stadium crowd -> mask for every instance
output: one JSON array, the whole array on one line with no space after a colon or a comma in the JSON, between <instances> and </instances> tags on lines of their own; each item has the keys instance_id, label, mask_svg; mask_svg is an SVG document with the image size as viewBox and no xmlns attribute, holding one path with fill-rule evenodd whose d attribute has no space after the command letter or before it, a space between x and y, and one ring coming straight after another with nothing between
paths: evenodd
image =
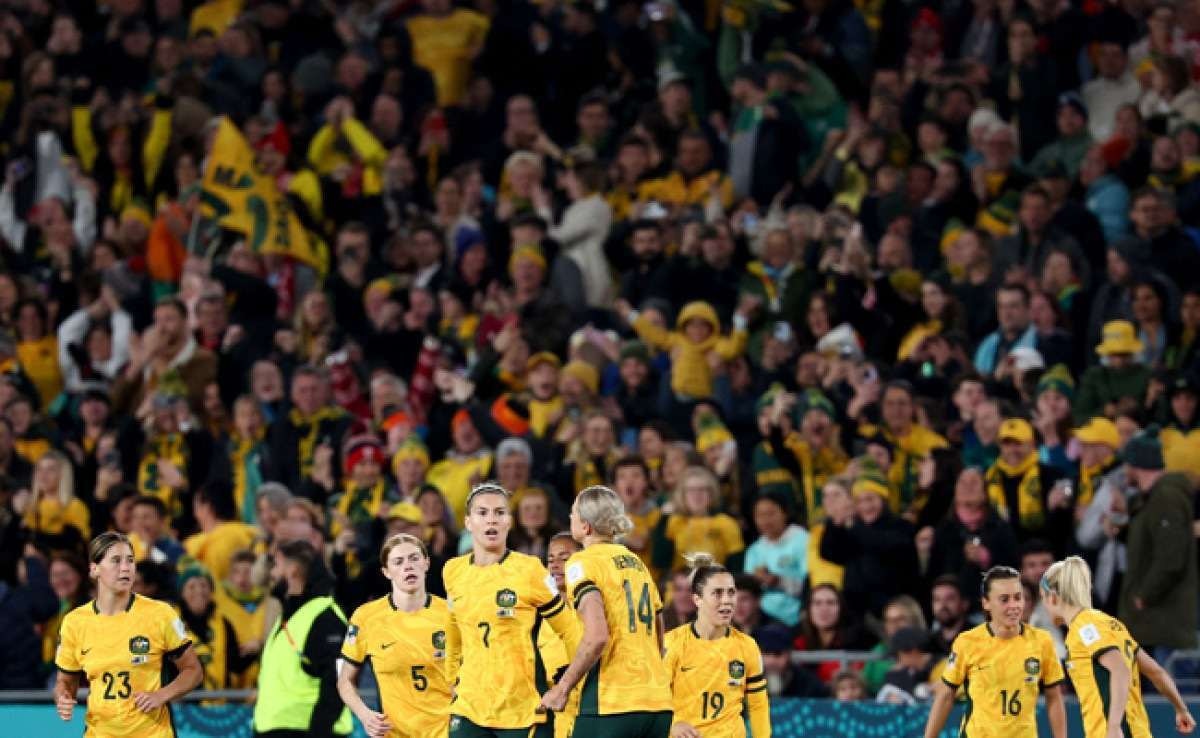
<instances>
[{"instance_id":1,"label":"stadium crowd","mask_svg":"<svg viewBox=\"0 0 1200 738\"><path fill-rule=\"evenodd\" d=\"M252 686L263 635L280 610L267 575L271 551L304 539L327 558L335 598L346 612L387 590L377 556L386 535L417 534L432 552L428 591L442 595L441 566L471 546L461 526L469 488L490 479L514 493L510 549L543 557L580 489L609 483L637 525L625 540L661 582L669 627L694 617L683 554L703 550L740 574L735 623L762 648L771 695L919 700L954 636L978 621L980 573L999 563L1019 568L1034 622L1053 628L1035 586L1054 559L1077 552L1094 566L1096 597L1156 659L1197 645L1196 485L1200 470L1200 3L1138 0L834 0L392 1L294 0L11 0L0 5L0 262L0 690L46 686L61 616L90 598L84 548L94 534L117 529L134 540L139 593L177 603L212 688ZM793 651L876 650L881 658L847 671L837 661L793 665Z\"/></svg>"}]
</instances>

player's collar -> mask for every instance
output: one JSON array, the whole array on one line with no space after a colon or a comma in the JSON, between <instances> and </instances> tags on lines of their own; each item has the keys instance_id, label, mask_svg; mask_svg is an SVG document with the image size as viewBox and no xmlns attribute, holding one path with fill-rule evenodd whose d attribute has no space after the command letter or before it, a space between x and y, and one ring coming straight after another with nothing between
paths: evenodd
<instances>
[{"instance_id":1,"label":"player's collar","mask_svg":"<svg viewBox=\"0 0 1200 738\"><path fill-rule=\"evenodd\" d=\"M496 564L503 564L510 555L512 551L506 548L504 552L501 557L497 560ZM475 564L475 559L473 551L469 556L469 563L473 565Z\"/></svg>"},{"instance_id":2,"label":"player's collar","mask_svg":"<svg viewBox=\"0 0 1200 738\"><path fill-rule=\"evenodd\" d=\"M694 637L698 640L706 640L698 632L695 621L689 622L689 627ZM728 625L722 638L726 638L731 635L732 627Z\"/></svg>"},{"instance_id":3,"label":"player's collar","mask_svg":"<svg viewBox=\"0 0 1200 738\"><path fill-rule=\"evenodd\" d=\"M996 634L992 628L990 622L986 622L985 627L990 636L994 638L997 637ZM1019 623L1019 636L1024 636L1026 628L1024 623Z\"/></svg>"},{"instance_id":4,"label":"player's collar","mask_svg":"<svg viewBox=\"0 0 1200 738\"><path fill-rule=\"evenodd\" d=\"M126 607L123 612L129 612L132 608L137 595L133 593L131 593ZM97 602L94 598L91 603L94 614L100 615Z\"/></svg>"},{"instance_id":5,"label":"player's collar","mask_svg":"<svg viewBox=\"0 0 1200 738\"><path fill-rule=\"evenodd\" d=\"M386 597L389 605L393 611L398 611L398 608L395 603L393 597L393 593L390 592ZM431 606L432 600L432 595L428 592L426 595L425 602L422 609L427 609Z\"/></svg>"}]
</instances>

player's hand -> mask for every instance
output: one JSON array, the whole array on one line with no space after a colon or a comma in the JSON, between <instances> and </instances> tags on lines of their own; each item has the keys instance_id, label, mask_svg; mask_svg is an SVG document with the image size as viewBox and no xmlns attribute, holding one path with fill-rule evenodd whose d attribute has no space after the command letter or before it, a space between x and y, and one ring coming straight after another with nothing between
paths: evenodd
<instances>
[{"instance_id":1,"label":"player's hand","mask_svg":"<svg viewBox=\"0 0 1200 738\"><path fill-rule=\"evenodd\" d=\"M149 692L136 692L134 695L134 702L137 708L142 711L148 713L155 711L164 706L169 700L163 695L161 689Z\"/></svg>"},{"instance_id":2,"label":"player's hand","mask_svg":"<svg viewBox=\"0 0 1200 738\"><path fill-rule=\"evenodd\" d=\"M689 724L685 723L675 723L671 729L670 738L702 738L699 732Z\"/></svg>"},{"instance_id":3,"label":"player's hand","mask_svg":"<svg viewBox=\"0 0 1200 738\"><path fill-rule=\"evenodd\" d=\"M385 714L378 712L370 711L364 716L360 716L365 731L370 738L384 738L391 730L391 726L390 722Z\"/></svg>"},{"instance_id":4,"label":"player's hand","mask_svg":"<svg viewBox=\"0 0 1200 738\"><path fill-rule=\"evenodd\" d=\"M544 694L538 708L538 712L558 712L563 710L567 701L567 693L556 686L548 691Z\"/></svg>"},{"instance_id":5,"label":"player's hand","mask_svg":"<svg viewBox=\"0 0 1200 738\"><path fill-rule=\"evenodd\" d=\"M59 694L56 700L56 708L58 715L65 723L71 720L76 703L76 699L70 695L64 694Z\"/></svg>"},{"instance_id":6,"label":"player's hand","mask_svg":"<svg viewBox=\"0 0 1200 738\"><path fill-rule=\"evenodd\" d=\"M1184 735L1192 733L1196 726L1196 722L1190 712L1186 710L1176 713L1176 726L1179 733Z\"/></svg>"}]
</instances>

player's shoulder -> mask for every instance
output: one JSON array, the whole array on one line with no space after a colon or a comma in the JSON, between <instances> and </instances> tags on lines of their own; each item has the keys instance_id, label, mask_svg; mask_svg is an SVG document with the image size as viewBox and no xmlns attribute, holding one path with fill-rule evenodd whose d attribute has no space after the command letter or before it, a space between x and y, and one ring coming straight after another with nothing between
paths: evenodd
<instances>
[{"instance_id":1,"label":"player's shoulder","mask_svg":"<svg viewBox=\"0 0 1200 738\"><path fill-rule=\"evenodd\" d=\"M97 616L96 606L94 599L87 602L74 608L66 613L63 618L61 628L87 621Z\"/></svg>"},{"instance_id":2,"label":"player's shoulder","mask_svg":"<svg viewBox=\"0 0 1200 738\"><path fill-rule=\"evenodd\" d=\"M664 645L668 647L677 646L690 638L692 627L690 623L681 625L667 632L664 637Z\"/></svg>"},{"instance_id":3,"label":"player's shoulder","mask_svg":"<svg viewBox=\"0 0 1200 738\"><path fill-rule=\"evenodd\" d=\"M1104 612L1093 609L1080 611L1072 621L1068 631L1068 639L1077 641L1087 648L1104 641L1118 640L1126 637L1128 633L1126 626L1118 619Z\"/></svg>"},{"instance_id":4,"label":"player's shoulder","mask_svg":"<svg viewBox=\"0 0 1200 738\"><path fill-rule=\"evenodd\" d=\"M178 611L170 603L134 594L130 606L130 610L138 613L140 619L153 618L166 619L172 621L180 617Z\"/></svg>"},{"instance_id":5,"label":"player's shoulder","mask_svg":"<svg viewBox=\"0 0 1200 738\"><path fill-rule=\"evenodd\" d=\"M350 620L360 624L365 623L379 616L379 614L392 609L388 594L384 596L367 602L357 607L351 615Z\"/></svg>"},{"instance_id":6,"label":"player's shoulder","mask_svg":"<svg viewBox=\"0 0 1200 738\"><path fill-rule=\"evenodd\" d=\"M500 561L501 566L515 570L529 572L537 572L546 568L539 558L534 556L516 551L509 550Z\"/></svg>"},{"instance_id":7,"label":"player's shoulder","mask_svg":"<svg viewBox=\"0 0 1200 738\"><path fill-rule=\"evenodd\" d=\"M443 580L448 584L450 580L458 576L466 567L470 565L471 556L469 553L451 558L447 561L443 568Z\"/></svg>"},{"instance_id":8,"label":"player's shoulder","mask_svg":"<svg viewBox=\"0 0 1200 738\"><path fill-rule=\"evenodd\" d=\"M449 613L449 606L447 600L436 595L428 595L428 603L426 608L429 612L441 614Z\"/></svg>"},{"instance_id":9,"label":"player's shoulder","mask_svg":"<svg viewBox=\"0 0 1200 738\"><path fill-rule=\"evenodd\" d=\"M1040 645L1046 643L1053 643L1053 638L1049 631L1034 625L1024 624L1024 636L1028 639L1036 642Z\"/></svg>"},{"instance_id":10,"label":"player's shoulder","mask_svg":"<svg viewBox=\"0 0 1200 738\"><path fill-rule=\"evenodd\" d=\"M993 637L987 623L983 623L960 633L954 640L952 645L952 649L962 651L978 647L989 639Z\"/></svg>"},{"instance_id":11,"label":"player's shoulder","mask_svg":"<svg viewBox=\"0 0 1200 738\"><path fill-rule=\"evenodd\" d=\"M730 626L729 631L729 637L742 648L751 648L757 650L758 646L753 637L734 626Z\"/></svg>"}]
</instances>

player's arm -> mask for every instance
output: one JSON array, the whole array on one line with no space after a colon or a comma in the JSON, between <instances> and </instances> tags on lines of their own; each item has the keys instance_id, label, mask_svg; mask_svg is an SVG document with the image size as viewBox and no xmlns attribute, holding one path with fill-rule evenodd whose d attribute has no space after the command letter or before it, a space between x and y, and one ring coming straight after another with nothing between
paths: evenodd
<instances>
[{"instance_id":1,"label":"player's arm","mask_svg":"<svg viewBox=\"0 0 1200 738\"><path fill-rule=\"evenodd\" d=\"M174 652L165 654L164 658L172 659L178 672L177 676L168 684L153 692L135 692L133 697L136 708L147 713L155 711L172 701L176 700L194 689L202 683L204 676L203 668L195 651L190 643L185 643Z\"/></svg>"},{"instance_id":2,"label":"player's arm","mask_svg":"<svg viewBox=\"0 0 1200 738\"><path fill-rule=\"evenodd\" d=\"M343 654L337 665L337 690L344 703L363 724L365 731L370 738L383 738L391 729L390 723L383 713L374 711L366 704L358 693L356 686L358 677L361 671L361 664L350 659Z\"/></svg>"},{"instance_id":3,"label":"player's arm","mask_svg":"<svg viewBox=\"0 0 1200 738\"><path fill-rule=\"evenodd\" d=\"M451 605L449 612L448 625L446 630L447 642L445 664L445 677L453 695L457 684L457 676L461 665L462 653L462 639L459 627L459 620ZM450 601L449 595L446 601Z\"/></svg>"},{"instance_id":4,"label":"player's arm","mask_svg":"<svg viewBox=\"0 0 1200 738\"><path fill-rule=\"evenodd\" d=\"M1043 688L1046 703L1047 715L1053 738L1067 738L1067 720L1061 684Z\"/></svg>"},{"instance_id":5,"label":"player's arm","mask_svg":"<svg viewBox=\"0 0 1200 738\"><path fill-rule=\"evenodd\" d=\"M1195 727L1195 722L1186 704L1179 693L1175 682L1167 671L1143 650L1139 648L1137 655L1137 663L1139 671L1156 687L1160 694L1165 695L1176 711L1176 725L1179 732L1183 734L1190 734Z\"/></svg>"},{"instance_id":6,"label":"player's arm","mask_svg":"<svg viewBox=\"0 0 1200 738\"><path fill-rule=\"evenodd\" d=\"M924 738L936 738L942 731L953 707L955 690L945 681L934 683L934 695L924 732ZM1054 738L1062 738L1056 734Z\"/></svg>"},{"instance_id":7,"label":"player's arm","mask_svg":"<svg viewBox=\"0 0 1200 738\"><path fill-rule=\"evenodd\" d=\"M746 708L748 713L752 738L771 738L771 727L766 677L762 662L762 657L757 645L751 642L746 656L748 664L757 666L757 670L746 678L745 696Z\"/></svg>"},{"instance_id":8,"label":"player's arm","mask_svg":"<svg viewBox=\"0 0 1200 738\"><path fill-rule=\"evenodd\" d=\"M601 656L609 641L610 635L609 627L606 619L603 598L599 590L593 586L578 593L578 611L579 619L582 623L583 632L573 658L566 671L556 685L543 696L540 709L558 711L563 709L570 691L597 662Z\"/></svg>"},{"instance_id":9,"label":"player's arm","mask_svg":"<svg viewBox=\"0 0 1200 738\"><path fill-rule=\"evenodd\" d=\"M81 672L67 672L58 670L54 693L57 713L64 722L70 722L76 704Z\"/></svg>"},{"instance_id":10,"label":"player's arm","mask_svg":"<svg viewBox=\"0 0 1200 738\"><path fill-rule=\"evenodd\" d=\"M1110 697L1108 713L1106 717L1110 736L1114 727L1120 734L1120 727L1124 717L1130 689L1131 679L1130 671L1117 647L1111 646L1100 652L1097 657L1099 664L1108 670L1110 679L1109 691Z\"/></svg>"}]
</instances>

